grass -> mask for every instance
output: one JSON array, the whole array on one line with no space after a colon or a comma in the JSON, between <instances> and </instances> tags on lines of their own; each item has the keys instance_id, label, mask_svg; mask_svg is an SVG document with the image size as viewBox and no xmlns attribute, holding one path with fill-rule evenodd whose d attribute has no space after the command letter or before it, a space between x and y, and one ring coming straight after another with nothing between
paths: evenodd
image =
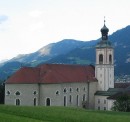
<instances>
[{"instance_id":1,"label":"grass","mask_svg":"<svg viewBox=\"0 0 130 122\"><path fill-rule=\"evenodd\" d=\"M58 107L33 107L15 106L10 106L0 105L0 122L130 122L130 113L117 112L103 111L95 111L76 108Z\"/></svg>"}]
</instances>

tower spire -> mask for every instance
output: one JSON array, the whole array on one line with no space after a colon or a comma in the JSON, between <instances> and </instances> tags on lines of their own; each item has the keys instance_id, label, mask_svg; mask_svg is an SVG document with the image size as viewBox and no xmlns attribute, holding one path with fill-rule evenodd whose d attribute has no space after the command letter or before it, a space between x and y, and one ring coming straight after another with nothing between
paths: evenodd
<instances>
[{"instance_id":1,"label":"tower spire","mask_svg":"<svg viewBox=\"0 0 130 122\"><path fill-rule=\"evenodd\" d=\"M102 40L107 40L108 38L108 34L109 30L106 26L105 24L106 20L105 19L105 15L104 18L104 26L101 28Z\"/></svg>"}]
</instances>

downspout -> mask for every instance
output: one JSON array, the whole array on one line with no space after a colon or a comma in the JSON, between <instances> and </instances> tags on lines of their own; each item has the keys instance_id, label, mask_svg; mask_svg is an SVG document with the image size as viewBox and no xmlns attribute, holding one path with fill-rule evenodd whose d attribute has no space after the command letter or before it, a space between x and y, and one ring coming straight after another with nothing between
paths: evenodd
<instances>
[{"instance_id":1,"label":"downspout","mask_svg":"<svg viewBox=\"0 0 130 122\"><path fill-rule=\"evenodd\" d=\"M40 83L38 83L38 107L40 104Z\"/></svg>"}]
</instances>

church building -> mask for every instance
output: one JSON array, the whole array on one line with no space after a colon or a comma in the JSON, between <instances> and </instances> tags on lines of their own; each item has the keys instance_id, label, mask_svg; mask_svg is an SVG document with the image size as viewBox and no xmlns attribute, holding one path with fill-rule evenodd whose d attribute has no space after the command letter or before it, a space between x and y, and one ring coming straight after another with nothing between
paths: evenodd
<instances>
[{"instance_id":1,"label":"church building","mask_svg":"<svg viewBox=\"0 0 130 122\"><path fill-rule=\"evenodd\" d=\"M111 110L112 104L113 106L114 99L112 99L112 96L118 93L120 89L114 88L114 49L111 42L109 41L108 36L109 29L106 26L104 20L104 25L101 29L101 34L102 36L100 41L96 46L96 60L95 67L90 65L88 66L79 65L55 64L45 64L35 67L23 67L15 73L6 81L5 86L5 104L8 105L12 105L33 106L64 106L81 107L90 109L105 110Z\"/></svg>"}]
</instances>

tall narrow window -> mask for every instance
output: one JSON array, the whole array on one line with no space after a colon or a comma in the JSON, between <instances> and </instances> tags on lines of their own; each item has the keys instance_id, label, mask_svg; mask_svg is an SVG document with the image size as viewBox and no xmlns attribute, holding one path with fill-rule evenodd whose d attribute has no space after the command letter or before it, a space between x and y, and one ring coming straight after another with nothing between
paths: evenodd
<instances>
[{"instance_id":1,"label":"tall narrow window","mask_svg":"<svg viewBox=\"0 0 130 122\"><path fill-rule=\"evenodd\" d=\"M100 104L100 99L98 99L98 104Z\"/></svg>"},{"instance_id":2,"label":"tall narrow window","mask_svg":"<svg viewBox=\"0 0 130 122\"><path fill-rule=\"evenodd\" d=\"M37 102L35 97L34 100L34 106L36 106Z\"/></svg>"},{"instance_id":3,"label":"tall narrow window","mask_svg":"<svg viewBox=\"0 0 130 122\"><path fill-rule=\"evenodd\" d=\"M104 100L104 104L106 104L106 100Z\"/></svg>"},{"instance_id":4,"label":"tall narrow window","mask_svg":"<svg viewBox=\"0 0 130 122\"><path fill-rule=\"evenodd\" d=\"M83 100L84 102L86 98L85 97L85 93L83 96Z\"/></svg>"},{"instance_id":5,"label":"tall narrow window","mask_svg":"<svg viewBox=\"0 0 130 122\"><path fill-rule=\"evenodd\" d=\"M47 97L46 102L46 106L50 106L50 102L51 102L49 97L48 99Z\"/></svg>"},{"instance_id":6,"label":"tall narrow window","mask_svg":"<svg viewBox=\"0 0 130 122\"><path fill-rule=\"evenodd\" d=\"M70 94L69 98L69 102L72 103L72 96Z\"/></svg>"},{"instance_id":7,"label":"tall narrow window","mask_svg":"<svg viewBox=\"0 0 130 122\"><path fill-rule=\"evenodd\" d=\"M99 56L99 64L103 64L103 55L101 53Z\"/></svg>"},{"instance_id":8,"label":"tall narrow window","mask_svg":"<svg viewBox=\"0 0 130 122\"><path fill-rule=\"evenodd\" d=\"M79 106L79 96L77 94L76 103L77 101L77 106Z\"/></svg>"},{"instance_id":9,"label":"tall narrow window","mask_svg":"<svg viewBox=\"0 0 130 122\"><path fill-rule=\"evenodd\" d=\"M110 53L109 58L109 64L112 64L112 55Z\"/></svg>"},{"instance_id":10,"label":"tall narrow window","mask_svg":"<svg viewBox=\"0 0 130 122\"><path fill-rule=\"evenodd\" d=\"M64 96L64 106L67 106L67 103L66 96Z\"/></svg>"},{"instance_id":11,"label":"tall narrow window","mask_svg":"<svg viewBox=\"0 0 130 122\"><path fill-rule=\"evenodd\" d=\"M20 104L20 100L18 99L16 99L16 105L19 106Z\"/></svg>"}]
</instances>

